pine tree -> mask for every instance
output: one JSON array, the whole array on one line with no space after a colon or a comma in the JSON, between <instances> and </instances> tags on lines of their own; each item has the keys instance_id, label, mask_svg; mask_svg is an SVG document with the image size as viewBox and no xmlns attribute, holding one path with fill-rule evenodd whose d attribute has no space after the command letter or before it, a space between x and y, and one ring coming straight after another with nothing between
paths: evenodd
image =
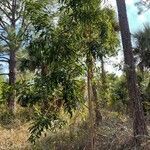
<instances>
[{"instance_id":1,"label":"pine tree","mask_svg":"<svg viewBox=\"0 0 150 150\"><path fill-rule=\"evenodd\" d=\"M5 55L7 57L2 56L1 58L5 60L6 60L9 65L9 74L8 72L9 79L9 83L10 89L9 96L7 101L8 103L8 107L11 113L14 113L15 109L15 87L17 70L16 63L17 62L16 53L20 48L22 44L25 34L27 26L28 26L25 21L25 11L24 13L25 6L23 1L21 0L4 0L6 1L1 0L0 3L0 11L1 15L0 20L0 31L1 51L1 55Z\"/></svg>"},{"instance_id":2,"label":"pine tree","mask_svg":"<svg viewBox=\"0 0 150 150\"><path fill-rule=\"evenodd\" d=\"M132 106L131 109L133 120L133 130L135 139L137 146L139 146L141 142L139 137L137 136L143 136L148 134L146 124L145 122L143 109L141 103L141 99L139 94L139 90L137 84L137 79L135 69L134 59L133 56L131 40L130 32L128 22L126 10L126 5L124 0L116 0L117 4L119 20L120 29L121 31L121 35L123 47L124 57L126 74L128 87L128 91L130 100Z\"/></svg>"}]
</instances>

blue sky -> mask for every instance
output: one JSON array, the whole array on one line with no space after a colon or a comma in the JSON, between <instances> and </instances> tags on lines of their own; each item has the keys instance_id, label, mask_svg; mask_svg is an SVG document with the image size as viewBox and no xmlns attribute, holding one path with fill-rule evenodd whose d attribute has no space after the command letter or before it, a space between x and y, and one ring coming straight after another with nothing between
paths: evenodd
<instances>
[{"instance_id":1,"label":"blue sky","mask_svg":"<svg viewBox=\"0 0 150 150\"><path fill-rule=\"evenodd\" d=\"M141 29L143 26L143 24L149 22L150 24L150 10L146 12L141 14L142 15L138 15L138 10L136 6L135 7L135 3L141 1L139 0L125 0L127 9L128 19L131 33L133 33L139 29ZM116 10L116 0L108 0L108 1Z\"/></svg>"},{"instance_id":2,"label":"blue sky","mask_svg":"<svg viewBox=\"0 0 150 150\"><path fill-rule=\"evenodd\" d=\"M142 28L143 28L143 24L148 23L150 23L150 10L146 12L141 14L142 15L138 15L138 10L136 6L135 7L135 2L139 1L137 0L126 0L127 2L126 1L127 7L127 11L129 23L131 33L133 33Z\"/></svg>"},{"instance_id":3,"label":"blue sky","mask_svg":"<svg viewBox=\"0 0 150 150\"><path fill-rule=\"evenodd\" d=\"M144 25L144 24L149 23L150 23L150 10L146 12L141 14L142 15L138 15L138 10L136 6L135 5L136 1L137 2L141 0L125 0L126 2L127 12L129 24L131 34L133 34L138 30L142 29ZM122 71L118 71L118 66L117 68L113 67L115 64L118 64L123 61L123 55L122 50L121 50L118 55L118 56L110 58L107 61L106 70L109 72L113 72L119 74L117 75L121 75L122 73ZM116 5L116 0L108 0L109 2L115 9L117 12Z\"/></svg>"}]
</instances>

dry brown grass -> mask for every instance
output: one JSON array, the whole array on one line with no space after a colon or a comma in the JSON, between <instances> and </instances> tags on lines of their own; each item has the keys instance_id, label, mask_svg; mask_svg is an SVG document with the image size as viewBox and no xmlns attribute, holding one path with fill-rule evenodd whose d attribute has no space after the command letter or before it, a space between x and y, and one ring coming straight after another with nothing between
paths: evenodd
<instances>
[{"instance_id":1,"label":"dry brown grass","mask_svg":"<svg viewBox=\"0 0 150 150\"><path fill-rule=\"evenodd\" d=\"M30 148L30 143L27 142L27 141L29 134L27 131L27 130L29 126L28 124L24 124L23 126L19 126L11 129L6 129L2 127L0 127L0 150L29 150Z\"/></svg>"},{"instance_id":2,"label":"dry brown grass","mask_svg":"<svg viewBox=\"0 0 150 150\"><path fill-rule=\"evenodd\" d=\"M99 127L95 130L96 134L95 135L96 146L96 150L135 150L134 146L132 132L132 127L130 119L124 115L120 115L117 113L104 110L102 112L103 117L103 121ZM49 150L89 150L89 141L88 126L86 121L81 123L77 122L70 127L60 131L55 134L50 134L46 137L42 138L38 143L37 146L42 148L40 149ZM147 143L143 143L143 148L142 146L141 150L149 150L150 148L150 139Z\"/></svg>"},{"instance_id":3,"label":"dry brown grass","mask_svg":"<svg viewBox=\"0 0 150 150\"><path fill-rule=\"evenodd\" d=\"M89 143L88 136L88 128L86 120L81 123L81 121L79 118L80 122L76 121L75 120L76 123L71 126L65 128L54 133L48 132L46 137L44 136L39 140L37 142L35 146L31 145L27 140L29 136L28 130L29 124L30 123L22 123L18 120L17 119L11 124L6 125L8 126L0 126L0 150L89 150L88 147L88 141ZM121 116L114 112L110 112L105 110L106 111L102 111L103 117L103 121L100 126L96 129L96 139L95 137L96 145L96 150L130 150L134 149L131 141L132 137L131 123L127 117L123 115ZM149 142L143 144L144 146L143 145L143 150L149 150L150 148L150 140ZM149 127L149 132L150 130L150 125ZM146 149L144 149L145 146Z\"/></svg>"}]
</instances>

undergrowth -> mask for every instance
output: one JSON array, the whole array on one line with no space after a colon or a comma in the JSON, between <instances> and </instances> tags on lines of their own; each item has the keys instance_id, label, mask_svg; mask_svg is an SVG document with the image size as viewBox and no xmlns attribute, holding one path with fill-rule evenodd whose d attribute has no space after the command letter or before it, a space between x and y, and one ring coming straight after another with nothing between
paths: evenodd
<instances>
[{"instance_id":1,"label":"undergrowth","mask_svg":"<svg viewBox=\"0 0 150 150\"><path fill-rule=\"evenodd\" d=\"M87 112L84 110L80 111L80 113L75 113L72 118L68 118L65 114L63 117L62 115L63 119L69 120L64 127L60 129L58 128L52 131L50 130L44 131L41 137L36 141L34 145L29 142L28 140L30 136L29 130L31 123L34 119L34 112L31 108L27 109L19 108L15 116L10 115L3 107L0 111L0 150L89 150L89 136L88 129ZM95 128L95 138L96 150L130 150L134 149L134 145L132 141L132 127L131 120L125 115L121 115L116 112L111 112L107 110L101 110L103 119L99 127ZM148 150L150 147L150 138L148 137L147 143L143 143L143 150ZM148 126L149 130L150 132L150 126Z\"/></svg>"}]
</instances>

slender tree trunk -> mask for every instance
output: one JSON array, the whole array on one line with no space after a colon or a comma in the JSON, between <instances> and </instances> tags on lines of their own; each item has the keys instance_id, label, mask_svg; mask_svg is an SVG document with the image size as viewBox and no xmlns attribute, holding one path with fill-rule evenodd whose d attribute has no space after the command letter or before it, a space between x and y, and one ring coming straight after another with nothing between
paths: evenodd
<instances>
[{"instance_id":1,"label":"slender tree trunk","mask_svg":"<svg viewBox=\"0 0 150 150\"><path fill-rule=\"evenodd\" d=\"M43 104L42 104L42 112L45 113L48 109L49 108L48 98L47 98L47 93L46 93L46 95L43 95L43 98L45 98L43 99ZM41 66L41 74L43 78L46 78L47 74L48 74L48 68L47 65L44 64L42 64L42 66ZM46 91L47 92L47 91Z\"/></svg>"},{"instance_id":2,"label":"slender tree trunk","mask_svg":"<svg viewBox=\"0 0 150 150\"><path fill-rule=\"evenodd\" d=\"M91 74L92 86L92 99L94 104L95 118L94 117L95 121L94 122L96 126L94 127L98 127L100 123L101 121L102 123L102 116L100 110L98 98L97 92L96 83L94 80L94 61L96 60L93 60L92 63L91 73L92 75Z\"/></svg>"},{"instance_id":3,"label":"slender tree trunk","mask_svg":"<svg viewBox=\"0 0 150 150\"><path fill-rule=\"evenodd\" d=\"M102 122L102 117L101 113L99 109L100 109L98 99L97 93L96 86L95 82L92 82L92 87L93 95L93 99L95 106L94 104L95 109L94 107L95 111L95 123L96 127L99 126L100 122Z\"/></svg>"},{"instance_id":4,"label":"slender tree trunk","mask_svg":"<svg viewBox=\"0 0 150 150\"><path fill-rule=\"evenodd\" d=\"M15 101L16 93L15 89L16 79L16 58L17 44L15 39L16 37L16 32L15 34L16 28L16 23L15 19L16 11L16 0L13 0L12 3L12 14L11 18L12 17L10 21L11 21L11 25L12 31L10 38L10 46L9 44L10 52L9 68L9 85L11 88L11 90L9 94L8 101L8 106L9 110L13 115L15 112L16 103Z\"/></svg>"},{"instance_id":5,"label":"slender tree trunk","mask_svg":"<svg viewBox=\"0 0 150 150\"><path fill-rule=\"evenodd\" d=\"M15 112L16 103L15 100L16 93L14 87L15 89L16 77L16 57L15 50L11 50L10 53L9 68L9 84L11 88L11 90L9 94L8 101L8 107L10 112L14 114Z\"/></svg>"},{"instance_id":6,"label":"slender tree trunk","mask_svg":"<svg viewBox=\"0 0 150 150\"><path fill-rule=\"evenodd\" d=\"M103 89L105 89L106 83L106 77L104 65L104 59L102 55L101 58L101 76Z\"/></svg>"},{"instance_id":7,"label":"slender tree trunk","mask_svg":"<svg viewBox=\"0 0 150 150\"><path fill-rule=\"evenodd\" d=\"M142 108L140 96L139 91L137 84L137 79L135 69L134 59L132 50L131 37L128 23L125 0L116 0L117 4L119 21L120 28L124 54L125 66L127 80L129 97L131 102L132 102L132 107L133 123L133 129L136 145L138 145L139 146L141 142L140 138L136 138L139 136L143 136L148 134L146 124L145 122L143 108Z\"/></svg>"},{"instance_id":8,"label":"slender tree trunk","mask_svg":"<svg viewBox=\"0 0 150 150\"><path fill-rule=\"evenodd\" d=\"M107 92L106 93L107 89L106 78L105 65L104 58L103 54L100 59L101 65L101 85L102 83L101 88L101 94L102 104L104 108L107 104L106 94Z\"/></svg>"},{"instance_id":9,"label":"slender tree trunk","mask_svg":"<svg viewBox=\"0 0 150 150\"><path fill-rule=\"evenodd\" d=\"M87 86L88 96L88 100L89 116L89 127L90 131L89 129L90 135L90 150L94 150L95 149L94 146L95 148L94 144L95 146L94 141L94 136L95 138L94 134L95 130L94 132L94 116L93 109L92 96L93 98L92 93L92 57L90 51L87 55L87 69L88 67L87 76Z\"/></svg>"}]
</instances>

